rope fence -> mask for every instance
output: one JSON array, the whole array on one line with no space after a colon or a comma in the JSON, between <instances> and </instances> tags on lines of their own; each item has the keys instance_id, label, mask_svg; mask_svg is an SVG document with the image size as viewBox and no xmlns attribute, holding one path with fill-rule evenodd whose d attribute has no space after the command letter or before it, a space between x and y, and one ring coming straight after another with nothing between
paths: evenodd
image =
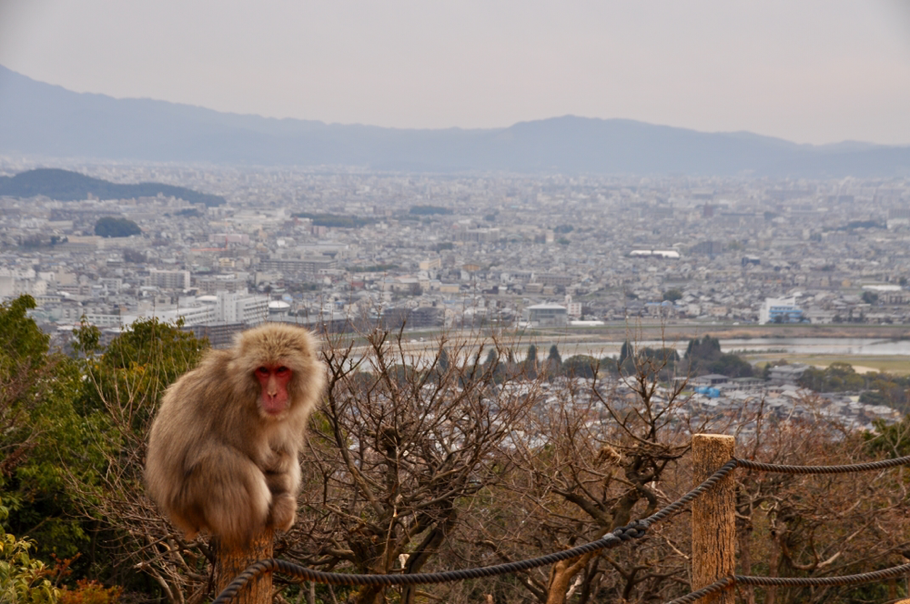
<instances>
[{"instance_id":1,"label":"rope fence","mask_svg":"<svg viewBox=\"0 0 910 604\"><path fill-rule=\"evenodd\" d=\"M859 574L836 577L808 578L740 576L726 577L706 587L671 601L666 604L691 604L699 599L725 590L737 585L760 586L841 586L856 585L905 576L910 576L910 564L905 564L887 569Z\"/></svg>"},{"instance_id":2,"label":"rope fence","mask_svg":"<svg viewBox=\"0 0 910 604\"><path fill-rule=\"evenodd\" d=\"M680 498L644 519L634 521L609 533L600 539L569 549L534 558L484 567L429 573L399 574L358 574L317 571L286 561L272 558L258 561L241 573L218 595L212 604L227 604L250 582L263 574L277 572L299 579L324 584L351 586L383 586L448 583L471 579L485 578L524 571L579 557L585 554L614 548L625 543L645 536L650 526L675 514L710 490L737 467L762 472L796 474L838 474L881 470L910 464L910 455L876 462L833 466L795 466L757 462L733 457L703 482ZM859 584L910 575L910 563L888 569L843 577L805 578L789 578L734 576L727 577L673 601L669 604L686 604L731 588L735 585L768 586L838 586Z\"/></svg>"}]
</instances>

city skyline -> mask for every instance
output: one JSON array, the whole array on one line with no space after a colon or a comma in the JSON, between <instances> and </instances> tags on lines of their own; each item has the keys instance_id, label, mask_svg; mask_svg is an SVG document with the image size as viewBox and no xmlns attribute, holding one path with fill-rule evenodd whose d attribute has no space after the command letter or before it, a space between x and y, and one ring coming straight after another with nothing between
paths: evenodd
<instances>
[{"instance_id":1,"label":"city skyline","mask_svg":"<svg viewBox=\"0 0 910 604\"><path fill-rule=\"evenodd\" d=\"M568 114L606 119L623 118L712 132L747 131L803 143L821 144L852 140L901 145L910 144L910 10L897 0L746 4L704 0L661 6L616 3L557 5L503 2L444 5L396 2L373 5L345 3L245 7L207 2L122 5L96 0L87 2L6 0L0 4L0 64L35 79L77 91L106 94L118 98L152 98L238 113L404 128L489 128Z\"/></svg>"}]
</instances>

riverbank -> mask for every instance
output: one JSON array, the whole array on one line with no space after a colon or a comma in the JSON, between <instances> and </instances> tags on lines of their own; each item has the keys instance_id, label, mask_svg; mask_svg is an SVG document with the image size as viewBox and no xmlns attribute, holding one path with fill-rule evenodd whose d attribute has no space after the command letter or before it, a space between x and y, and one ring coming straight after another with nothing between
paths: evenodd
<instances>
[{"instance_id":1,"label":"riverbank","mask_svg":"<svg viewBox=\"0 0 910 604\"><path fill-rule=\"evenodd\" d=\"M868 338L902 340L910 340L910 325L834 324L771 324L763 325L751 324L688 322L672 324L619 323L594 327L526 330L525 334L534 338L552 338L559 339L616 341L635 340L664 341L671 342L709 335L722 339L783 338Z\"/></svg>"}]
</instances>

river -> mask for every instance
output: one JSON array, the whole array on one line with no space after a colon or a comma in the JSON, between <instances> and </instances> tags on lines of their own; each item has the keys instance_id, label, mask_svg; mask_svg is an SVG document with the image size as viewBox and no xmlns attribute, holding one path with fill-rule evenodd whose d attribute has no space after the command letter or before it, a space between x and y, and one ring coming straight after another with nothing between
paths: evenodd
<instances>
[{"instance_id":1,"label":"river","mask_svg":"<svg viewBox=\"0 0 910 604\"><path fill-rule=\"evenodd\" d=\"M772 353L810 355L867 356L895 356L906 355L910 363L910 340L900 340L865 338L751 338L747 339L720 339L721 351L751 354L767 354ZM556 342L563 358L578 354L582 354L599 357L619 355L622 342L607 342ZM677 348L681 356L685 353L687 341L670 342L650 341L637 342L636 347L660 347L665 346ZM538 356L546 356L547 348L538 351ZM543 348L542 341L537 348Z\"/></svg>"}]
</instances>

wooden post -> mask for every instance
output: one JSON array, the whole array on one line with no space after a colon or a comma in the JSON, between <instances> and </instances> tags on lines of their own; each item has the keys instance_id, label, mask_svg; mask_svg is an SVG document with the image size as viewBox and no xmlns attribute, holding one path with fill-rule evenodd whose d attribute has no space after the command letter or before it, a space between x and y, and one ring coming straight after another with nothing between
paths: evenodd
<instances>
[{"instance_id":1,"label":"wooden post","mask_svg":"<svg viewBox=\"0 0 910 604\"><path fill-rule=\"evenodd\" d=\"M235 578L255 562L273 557L273 531L269 529L253 540L246 550L228 549L218 542L215 547L216 555L215 579L216 589L216 595L221 593ZM237 593L236 597L232 600L232 604L272 604L272 573L264 573L253 580Z\"/></svg>"},{"instance_id":2,"label":"wooden post","mask_svg":"<svg viewBox=\"0 0 910 604\"><path fill-rule=\"evenodd\" d=\"M692 548L693 554L692 589L697 590L707 586L724 577L735 574L735 483L731 472L692 503ZM735 455L735 439L731 436L698 434L692 437L694 478L696 486L704 481ZM734 604L735 593L731 588L717 594L703 598L701 602L715 604Z\"/></svg>"}]
</instances>

